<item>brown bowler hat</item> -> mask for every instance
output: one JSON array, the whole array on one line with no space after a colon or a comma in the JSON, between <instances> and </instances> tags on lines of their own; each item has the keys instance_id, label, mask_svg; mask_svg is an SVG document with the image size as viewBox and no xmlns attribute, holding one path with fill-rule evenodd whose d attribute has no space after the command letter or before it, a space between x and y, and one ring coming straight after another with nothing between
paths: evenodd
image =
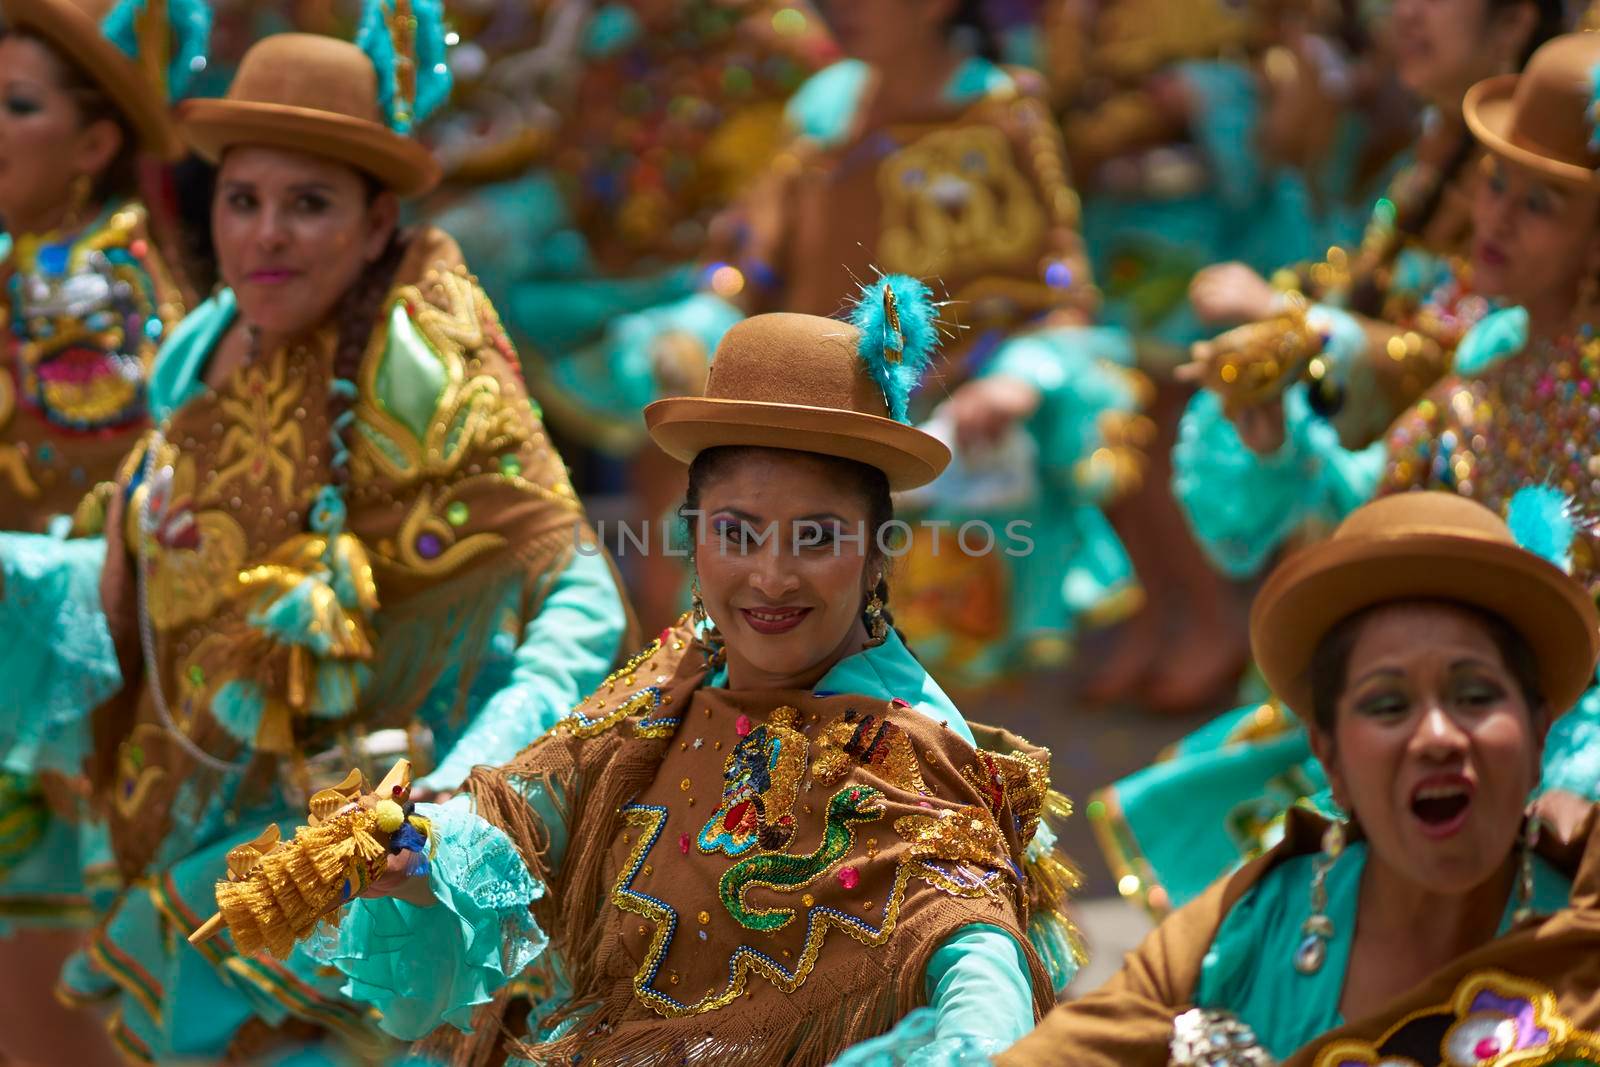
<instances>
[{"instance_id":1,"label":"brown bowler hat","mask_svg":"<svg viewBox=\"0 0 1600 1067\"><path fill-rule=\"evenodd\" d=\"M129 120L146 152L171 161L182 154L183 145L174 127L164 89L166 71L150 73L110 41L101 30L101 22L114 6L114 0L0 0L0 11L7 26L29 29L53 43L92 81Z\"/></svg>"},{"instance_id":2,"label":"brown bowler hat","mask_svg":"<svg viewBox=\"0 0 1600 1067\"><path fill-rule=\"evenodd\" d=\"M711 366L704 396L666 398L646 406L644 416L654 441L671 456L687 463L708 448L739 445L798 450L851 459L882 470L896 492L926 484L939 475L951 459L949 449L933 436L890 417L885 396L858 353L860 331L849 323L813 315L777 313L753 316L730 329L719 344Z\"/></svg>"},{"instance_id":3,"label":"brown bowler hat","mask_svg":"<svg viewBox=\"0 0 1600 1067\"><path fill-rule=\"evenodd\" d=\"M1592 682L1600 649L1600 620L1592 599L1580 584L1551 563L1517 545L1507 524L1484 506L1451 492L1407 492L1375 500L1350 514L1329 539L1290 558L1272 573L1255 601L1251 615L1252 651L1268 683L1297 712L1308 717L1312 707L1309 668L1317 644L1340 622L1365 609L1386 603L1414 600L1444 600L1474 607L1502 619L1525 638L1537 659L1542 690L1554 715L1568 712Z\"/></svg>"},{"instance_id":4,"label":"brown bowler hat","mask_svg":"<svg viewBox=\"0 0 1600 1067\"><path fill-rule=\"evenodd\" d=\"M1596 68L1600 66L1600 34L1585 32L1554 37L1535 52L1522 73L1493 77L1471 87L1463 103L1464 116L1473 134L1486 148L1506 159L1571 184L1596 187L1600 153L1590 146L1595 127Z\"/></svg>"},{"instance_id":5,"label":"brown bowler hat","mask_svg":"<svg viewBox=\"0 0 1600 1067\"><path fill-rule=\"evenodd\" d=\"M430 152L416 141L391 130L382 117L376 71L367 55L355 44L316 34L285 33L266 37L247 50L226 98L188 100L177 110L181 135L203 156L216 163L227 148L239 145L262 145L303 151L337 160L370 174L403 198L428 193L440 181L441 168Z\"/></svg>"}]
</instances>

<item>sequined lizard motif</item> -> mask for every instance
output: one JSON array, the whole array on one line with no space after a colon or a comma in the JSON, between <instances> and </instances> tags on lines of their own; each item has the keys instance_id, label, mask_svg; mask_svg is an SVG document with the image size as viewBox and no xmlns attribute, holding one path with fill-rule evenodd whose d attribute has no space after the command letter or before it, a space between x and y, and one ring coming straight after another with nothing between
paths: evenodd
<instances>
[{"instance_id":1,"label":"sequined lizard motif","mask_svg":"<svg viewBox=\"0 0 1600 1067\"><path fill-rule=\"evenodd\" d=\"M818 739L819 752L811 771L819 782L828 786L837 782L855 765L868 767L897 788L924 796L929 792L921 777L916 753L906 731L885 717L860 712L852 707L839 719L829 724Z\"/></svg>"},{"instance_id":2,"label":"sequined lizard motif","mask_svg":"<svg viewBox=\"0 0 1600 1067\"><path fill-rule=\"evenodd\" d=\"M795 910L786 908L760 908L747 906L743 899L744 891L753 886L761 886L783 892L797 891L813 881L846 856L854 845L856 823L870 822L881 818L884 808L884 794L870 786L856 785L838 791L829 801L823 837L817 849L808 855L760 854L741 861L728 869L719 881L719 897L732 917L748 930L767 931L782 929L795 918Z\"/></svg>"},{"instance_id":3,"label":"sequined lizard motif","mask_svg":"<svg viewBox=\"0 0 1600 1067\"><path fill-rule=\"evenodd\" d=\"M798 710L786 706L774 712L771 722L759 725L737 743L725 762L723 795L720 806L698 833L697 846L704 852L741 856L758 844L767 851L786 848L796 830L793 812L809 748L809 741L798 729Z\"/></svg>"},{"instance_id":4,"label":"sequined lizard motif","mask_svg":"<svg viewBox=\"0 0 1600 1067\"><path fill-rule=\"evenodd\" d=\"M1553 992L1537 983L1494 970L1469 975L1458 987L1449 1004L1409 1015L1375 1042L1342 1039L1323 1048L1314 1062L1315 1067L1385 1067L1392 1064L1410 1064L1416 1067L1509 1067L1520 1064L1600 1065L1600 1034L1578 1030L1559 1012Z\"/></svg>"}]
</instances>

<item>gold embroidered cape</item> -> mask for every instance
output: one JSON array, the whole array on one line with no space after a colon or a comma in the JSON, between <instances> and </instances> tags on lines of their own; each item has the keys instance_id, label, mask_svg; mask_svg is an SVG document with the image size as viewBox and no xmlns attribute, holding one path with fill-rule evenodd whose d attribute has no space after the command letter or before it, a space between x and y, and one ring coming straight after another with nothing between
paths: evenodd
<instances>
[{"instance_id":1,"label":"gold embroidered cape","mask_svg":"<svg viewBox=\"0 0 1600 1067\"><path fill-rule=\"evenodd\" d=\"M236 811L267 798L282 775L304 782L303 759L377 729L411 726L422 702L443 699L462 715L481 655L509 608L518 635L588 529L561 462L523 388L517 361L496 314L447 235L428 229L412 237L356 375L344 532L331 543L313 528L313 512L333 507L323 494L335 448L330 399L337 325L327 324L289 349L263 354L214 390L203 385L203 367L232 317L163 359L193 359L192 384L143 453L129 462L108 553L104 600L129 684L97 717L96 768L120 869L130 879L146 869L172 831L186 832L215 790L228 789ZM310 635L300 645L279 637L284 631Z\"/></svg>"},{"instance_id":2,"label":"gold embroidered cape","mask_svg":"<svg viewBox=\"0 0 1600 1067\"><path fill-rule=\"evenodd\" d=\"M1049 978L1028 940L1024 853L1037 828L1048 785L1048 754L1007 734L990 733L993 751L974 749L943 724L897 699L797 691L730 691L705 684L721 653L681 623L632 660L551 733L502 769L479 768L469 783L480 813L507 832L550 892L533 907L575 995L555 1016L530 1020L536 1029L567 1017L576 1027L561 1040L517 1052L540 1062L560 1062L580 1051L585 1063L679 1063L684 1056L720 1064L821 1065L858 1040L881 1032L923 999L925 961L943 940L965 924L988 923L1010 932L1027 954L1039 1012L1053 1000ZM561 806L570 840L563 858L548 863L549 831L530 810L522 788L539 782ZM474 1062L472 1049L498 1037L493 1008L475 1020L475 1036L444 1039L454 1063Z\"/></svg>"}]
</instances>

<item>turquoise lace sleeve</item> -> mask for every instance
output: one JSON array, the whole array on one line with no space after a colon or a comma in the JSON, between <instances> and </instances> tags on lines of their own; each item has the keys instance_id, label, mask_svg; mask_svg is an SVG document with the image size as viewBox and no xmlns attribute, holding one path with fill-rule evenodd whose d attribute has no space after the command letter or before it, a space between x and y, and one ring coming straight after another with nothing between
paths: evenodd
<instances>
[{"instance_id":1,"label":"turquoise lace sleeve","mask_svg":"<svg viewBox=\"0 0 1600 1067\"><path fill-rule=\"evenodd\" d=\"M1221 61L1196 61L1179 64L1178 72L1198 101L1190 131L1213 165L1211 169L1217 194L1224 205L1233 210L1244 209L1259 204L1259 192L1266 178L1260 152L1253 150L1253 135L1260 108L1256 79L1248 67L1240 63Z\"/></svg>"},{"instance_id":2,"label":"turquoise lace sleeve","mask_svg":"<svg viewBox=\"0 0 1600 1067\"><path fill-rule=\"evenodd\" d=\"M544 733L602 681L616 659L626 623L621 597L606 559L598 552L577 551L547 596L538 615L525 628L523 639L515 654L510 684L490 699L433 772L418 781L420 786L437 790L456 790L476 765L501 765Z\"/></svg>"},{"instance_id":3,"label":"turquoise lace sleeve","mask_svg":"<svg viewBox=\"0 0 1600 1067\"><path fill-rule=\"evenodd\" d=\"M1254 574L1290 534L1312 519L1336 522L1375 494L1383 471L1386 444L1381 440L1356 453L1341 447L1335 427L1311 412L1303 386L1294 386L1284 396L1286 433L1283 447L1271 456L1258 455L1243 444L1215 394L1202 391L1193 399L1183 417L1173 455L1173 488L1204 550L1229 575L1244 577Z\"/></svg>"},{"instance_id":4,"label":"turquoise lace sleeve","mask_svg":"<svg viewBox=\"0 0 1600 1067\"><path fill-rule=\"evenodd\" d=\"M26 775L42 769L77 774L89 743L88 717L94 709L121 688L122 677L100 599L99 584L106 548L103 538L60 540L46 535L0 532L0 632L7 636L0 650L0 677L5 679L0 698L0 769Z\"/></svg>"},{"instance_id":5,"label":"turquoise lace sleeve","mask_svg":"<svg viewBox=\"0 0 1600 1067\"><path fill-rule=\"evenodd\" d=\"M1024 1036L1034 1025L1030 980L1021 948L1010 935L994 926L975 924L963 928L944 941L929 959L926 976L929 1006L911 1013L886 1035L854 1046L834 1061L838 1067L987 1067L991 1058Z\"/></svg>"},{"instance_id":6,"label":"turquoise lace sleeve","mask_svg":"<svg viewBox=\"0 0 1600 1067\"><path fill-rule=\"evenodd\" d=\"M438 903L425 909L394 899L357 899L335 932L307 942L301 950L344 975L343 994L378 1009L382 1029L403 1041L418 1040L444 1022L467 1030L473 1008L488 1001L504 983L519 974L545 947L547 940L530 913L530 904L544 894L505 835L472 812L470 798L459 797L444 805L418 805L418 811L432 819L434 850L429 878Z\"/></svg>"}]
</instances>

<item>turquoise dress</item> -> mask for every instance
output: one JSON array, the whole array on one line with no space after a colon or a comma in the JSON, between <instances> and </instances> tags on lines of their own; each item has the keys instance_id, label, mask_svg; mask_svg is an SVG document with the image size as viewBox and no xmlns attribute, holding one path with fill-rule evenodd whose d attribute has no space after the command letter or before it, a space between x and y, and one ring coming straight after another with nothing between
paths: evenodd
<instances>
[{"instance_id":1,"label":"turquoise dress","mask_svg":"<svg viewBox=\"0 0 1600 1067\"><path fill-rule=\"evenodd\" d=\"M341 993L374 1009L384 1031L406 1040L418 1039L443 1022L467 1030L472 1009L523 973L547 943L528 909L543 892L506 836L472 812L472 799L462 795L441 806L418 805L433 819L435 849L428 877L438 905L424 909L394 899L359 899L350 906L336 933L310 945L309 952L342 975ZM928 1067L954 1064L971 1047L997 1053L1033 1026L1032 995L1022 952L1010 935L993 926L973 925L961 929L936 949L927 967L926 990L932 1013L926 1027ZM970 742L973 736L963 717L893 632L882 644L841 660L817 685L817 691L900 697ZM525 797L552 835L549 847L558 858L567 846L563 821L542 785L529 783ZM535 1010L534 1018L559 1004L559 991ZM1062 986L1076 967L1068 960L1056 979ZM725 687L725 672L707 684Z\"/></svg>"},{"instance_id":2,"label":"turquoise dress","mask_svg":"<svg viewBox=\"0 0 1600 1067\"><path fill-rule=\"evenodd\" d=\"M145 877L117 897L93 934L88 951L73 960L62 977L62 994L89 1002L120 992L111 1021L111 1035L130 1060L148 1062L219 1058L242 1025L256 1018L274 1027L297 1018L360 1044L374 1037L369 1010L345 998L315 960L301 953L284 962L239 957L221 937L195 950L183 938L214 910L214 885L226 875L225 854L273 821L292 827L305 818L303 802L291 798L288 781L275 782L267 799L244 811L233 802L242 776L233 770L210 793L178 796L196 816L174 825ZM430 732L438 764L417 784L435 790L456 790L474 765L500 763L544 732L612 668L626 631L626 613L608 562L601 553L574 551L550 581L537 615L522 621L522 582L511 581L480 586L477 605L453 605L459 615L438 618L435 640L448 648L446 666L412 718L416 727ZM163 349L151 378L151 408L160 425L182 416L186 405L203 402L205 367L238 312L232 294L225 290L192 313ZM432 346L409 315L395 310L374 379L388 411L404 422L421 413L424 426L440 391ZM358 755L330 749L322 773L339 777ZM486 636L471 623L473 617L494 620ZM476 671L462 701L461 671ZM302 754L315 767L320 753Z\"/></svg>"},{"instance_id":3,"label":"turquoise dress","mask_svg":"<svg viewBox=\"0 0 1600 1067\"><path fill-rule=\"evenodd\" d=\"M1309 913L1310 886L1317 855L1297 855L1274 867L1243 895L1224 918L1203 961L1193 998L1195 1007L1230 1012L1251 1027L1264 1048L1281 1061L1317 1037L1345 1024L1338 1007L1344 990L1368 846L1357 841L1337 859L1327 874L1328 915L1334 930L1323 966L1313 974L1302 974L1293 966L1303 921ZM1552 914L1566 907L1573 883L1544 858L1534 856L1532 908L1538 914ZM1519 904L1514 893L1506 903L1496 937L1506 934L1512 926Z\"/></svg>"},{"instance_id":4,"label":"turquoise dress","mask_svg":"<svg viewBox=\"0 0 1600 1067\"><path fill-rule=\"evenodd\" d=\"M1589 341L1552 353L1527 351L1526 314L1509 308L1486 317L1464 339L1454 358L1455 376L1442 382L1397 423L1390 434L1357 451L1344 448L1334 426L1311 410L1303 385L1285 393L1286 442L1276 454L1262 457L1244 446L1213 393L1198 394L1185 415L1174 456L1175 490L1202 545L1221 568L1242 578L1258 571L1295 533L1328 529L1375 495L1417 488L1457 490L1503 512L1516 489L1551 481L1572 494L1581 515L1589 512L1594 491L1588 475L1572 481L1570 447L1600 432L1585 406L1560 403L1551 383L1571 383L1572 398L1599 386ZM1322 791L1327 783L1311 753L1305 731L1291 711L1264 697L1237 708L1180 742L1170 756L1096 794L1088 809L1123 892L1160 911L1186 903L1233 866L1265 849L1288 806ZM1561 789L1593 799L1600 795L1600 693L1592 688L1575 709L1557 719L1545 747L1543 789Z\"/></svg>"},{"instance_id":5,"label":"turquoise dress","mask_svg":"<svg viewBox=\"0 0 1600 1067\"><path fill-rule=\"evenodd\" d=\"M1365 207L1351 210L1348 204L1367 202L1356 185L1355 166L1367 135L1362 122L1352 115L1342 119L1334 146L1315 174L1322 204L1314 202L1306 174L1263 160L1253 138L1263 104L1257 72L1242 64L1226 61L1189 61L1177 65L1173 72L1196 101L1188 139L1204 170L1204 180L1187 189L1176 188L1168 195L1097 190L1084 195L1083 226L1095 273L1105 292L1104 321L1139 336L1182 349L1214 332L1197 320L1187 298L1194 273L1214 263L1238 260L1266 277L1285 265L1322 256L1329 247L1356 243L1366 222Z\"/></svg>"}]
</instances>

